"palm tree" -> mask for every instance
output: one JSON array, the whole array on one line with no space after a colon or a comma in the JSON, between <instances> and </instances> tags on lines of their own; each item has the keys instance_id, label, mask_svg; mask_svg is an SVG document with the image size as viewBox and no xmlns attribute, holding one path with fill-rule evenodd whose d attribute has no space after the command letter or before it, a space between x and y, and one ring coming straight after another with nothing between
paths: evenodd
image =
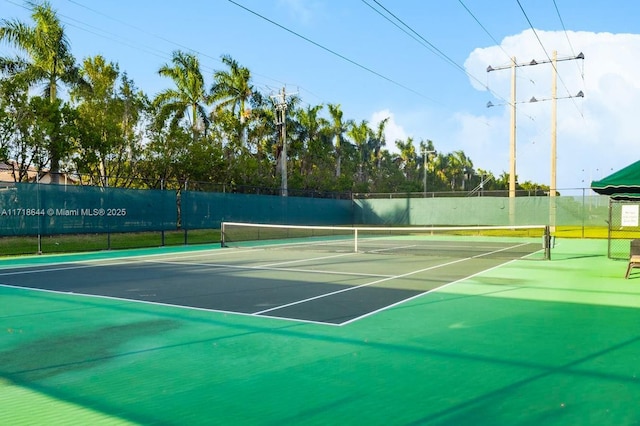
<instances>
[{"instance_id":1,"label":"palm tree","mask_svg":"<svg viewBox=\"0 0 640 426\"><path fill-rule=\"evenodd\" d=\"M450 154L451 158L450 165L451 163L451 178L452 176L451 186L452 190L455 190L456 183L459 179L461 189L465 191L465 182L470 179L471 175L473 175L473 163L462 150L457 150Z\"/></svg>"},{"instance_id":2,"label":"palm tree","mask_svg":"<svg viewBox=\"0 0 640 426\"><path fill-rule=\"evenodd\" d=\"M363 164L365 160L366 156L367 143L368 143L370 136L372 132L366 120L362 120L359 124L351 123L350 127L347 134L354 142L359 152L358 167L359 172L358 173L360 182L364 182Z\"/></svg>"},{"instance_id":3,"label":"palm tree","mask_svg":"<svg viewBox=\"0 0 640 426\"><path fill-rule=\"evenodd\" d=\"M49 3L45 1L40 4L31 4L32 12L31 16L36 26L32 27L19 21L2 19L0 23L0 39L9 43L26 55L10 58L6 57L0 58L0 72L10 76L18 82L30 87L44 83L43 94L52 104L56 104L59 83L63 83L72 87L78 85L87 85L82 79L74 58L70 51L70 45L58 16ZM50 169L54 182L57 182L60 167L60 163L70 148L70 144L62 139L58 131L61 123L53 123L54 127L49 136Z\"/></svg>"},{"instance_id":4,"label":"palm tree","mask_svg":"<svg viewBox=\"0 0 640 426\"><path fill-rule=\"evenodd\" d=\"M389 120L389 116L379 122L376 130L371 139L370 139L373 158L376 163L376 168L379 170L381 167L382 153L382 149L386 144L385 132L385 128Z\"/></svg>"},{"instance_id":5,"label":"palm tree","mask_svg":"<svg viewBox=\"0 0 640 426\"><path fill-rule=\"evenodd\" d=\"M434 164L430 160L432 156L437 155L434 145L432 140L425 141L421 141L419 145L420 152L421 156L420 161L422 164L423 184L423 188L427 188L429 174L434 168Z\"/></svg>"},{"instance_id":6,"label":"palm tree","mask_svg":"<svg viewBox=\"0 0 640 426\"><path fill-rule=\"evenodd\" d=\"M159 69L158 74L162 76L171 78L175 84L175 88L165 90L159 93L154 100L154 105L159 109L158 118L162 124L171 117L171 127L176 127L186 116L189 120L193 138L195 141L200 122L205 130L209 127L210 121L205 107L208 103L208 98L205 89L204 79L200 69L199 59L194 55L180 51L174 51L172 57L173 65L165 64Z\"/></svg>"},{"instance_id":7,"label":"palm tree","mask_svg":"<svg viewBox=\"0 0 640 426\"><path fill-rule=\"evenodd\" d=\"M253 141L254 145L256 161L259 165L255 179L256 184L267 186L272 186L276 184L270 179L274 178L270 172L272 166L277 160L275 154L275 150L278 143L277 138L279 127L276 123L276 112L271 104L267 105L266 104L253 110L252 115L252 123L254 124L248 131L248 138Z\"/></svg>"},{"instance_id":8,"label":"palm tree","mask_svg":"<svg viewBox=\"0 0 640 426\"><path fill-rule=\"evenodd\" d=\"M331 119L331 133L333 134L336 159L336 177L340 177L341 173L342 145L344 141L344 134L348 129L352 122L350 120L346 122L343 121L343 113L340 104L327 104Z\"/></svg>"},{"instance_id":9,"label":"palm tree","mask_svg":"<svg viewBox=\"0 0 640 426\"><path fill-rule=\"evenodd\" d=\"M406 141L398 140L396 142L396 146L400 153L400 158L401 164L400 166L404 173L407 180L412 182L417 166L417 157L414 144L413 142L413 138L409 137Z\"/></svg>"},{"instance_id":10,"label":"palm tree","mask_svg":"<svg viewBox=\"0 0 640 426\"><path fill-rule=\"evenodd\" d=\"M503 171L494 181L496 184L496 189L503 190L509 190L510 174L507 172ZM517 180L517 175L516 178Z\"/></svg>"},{"instance_id":11,"label":"palm tree","mask_svg":"<svg viewBox=\"0 0 640 426\"><path fill-rule=\"evenodd\" d=\"M297 134L298 142L298 149L302 151L301 172L306 174L312 169L314 157L318 159L322 145L322 128L327 124L325 120L317 115L325 106L321 105L309 106L305 109L296 109L294 114L297 118L298 128Z\"/></svg>"},{"instance_id":12,"label":"palm tree","mask_svg":"<svg viewBox=\"0 0 640 426\"><path fill-rule=\"evenodd\" d=\"M433 161L433 165L435 173L437 189L447 188L450 185L451 155L449 154L444 155L438 154Z\"/></svg>"},{"instance_id":13,"label":"palm tree","mask_svg":"<svg viewBox=\"0 0 640 426\"><path fill-rule=\"evenodd\" d=\"M240 65L230 55L222 55L221 62L229 68L225 71L216 71L213 76L214 82L210 91L212 100L216 105L216 109L218 112L223 109L229 110L232 116L237 118L240 125L240 134L243 147L246 142L246 120L249 115L248 103L256 95L256 91L251 84L251 74L249 69Z\"/></svg>"}]
</instances>

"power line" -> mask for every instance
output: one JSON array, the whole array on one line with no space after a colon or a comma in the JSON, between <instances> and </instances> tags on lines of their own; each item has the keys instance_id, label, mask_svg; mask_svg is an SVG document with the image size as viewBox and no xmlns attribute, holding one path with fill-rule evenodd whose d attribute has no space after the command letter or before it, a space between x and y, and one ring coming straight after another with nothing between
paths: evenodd
<instances>
[{"instance_id":1,"label":"power line","mask_svg":"<svg viewBox=\"0 0 640 426\"><path fill-rule=\"evenodd\" d=\"M461 71L467 76L481 85L488 91L493 94L496 98L500 99L507 104L511 103L492 90L488 85L473 75L467 72L465 68L457 63L442 51L416 31L396 15L384 6L377 0L372 0L389 15L387 16L374 7L365 0L360 0L381 16L412 38L420 43L420 44L452 66ZM407 29L407 30L400 27L397 23L390 19L389 16L394 18L399 23ZM535 121L533 118L527 115L528 118Z\"/></svg>"},{"instance_id":2,"label":"power line","mask_svg":"<svg viewBox=\"0 0 640 426\"><path fill-rule=\"evenodd\" d=\"M532 23L522 5L520 2L520 0L516 0L516 1L518 5L534 34L539 44L542 48L548 60L551 61L551 58L546 49L539 36Z\"/></svg>"},{"instance_id":3,"label":"power line","mask_svg":"<svg viewBox=\"0 0 640 426\"><path fill-rule=\"evenodd\" d=\"M513 55L508 54L501 45L485 27L478 19L470 9L464 4L462 0L458 0L459 2L462 6L476 22L491 39L503 52L507 57L507 58L511 58Z\"/></svg>"},{"instance_id":4,"label":"power line","mask_svg":"<svg viewBox=\"0 0 640 426\"><path fill-rule=\"evenodd\" d=\"M537 32L528 16L521 3L520 0L516 0L516 1L527 21L535 36L538 41L544 52L546 57L553 68L555 72L566 91L568 96L572 99L572 102L578 111L582 116L582 114L575 101L574 97L570 93L568 88L561 76L559 74L556 65L550 56L540 38ZM576 57L577 59L584 59L584 55L582 53Z\"/></svg>"},{"instance_id":5,"label":"power line","mask_svg":"<svg viewBox=\"0 0 640 426\"><path fill-rule=\"evenodd\" d=\"M69 26L88 33L117 43L142 52L158 57L165 60L170 60L171 56L165 52L155 48L143 45L138 42L127 39L119 35L61 13L56 12L62 22ZM145 30L141 28L116 18L73 0L67 0L68 2L113 21L126 26L142 33L158 39L176 46L192 53L197 54L215 61L221 63L220 59L194 49L164 37ZM286 84L277 79L258 73L252 73L252 76L258 76L280 84ZM23 4L19 4L12 0L3 0L6 2L27 10L32 10ZM203 70L207 71L212 73L216 71L214 67L208 66L202 66Z\"/></svg>"},{"instance_id":6,"label":"power line","mask_svg":"<svg viewBox=\"0 0 640 426\"><path fill-rule=\"evenodd\" d=\"M554 7L562 27L568 43L570 47L571 52L575 57L575 52L570 39L568 35L567 30L557 5L556 0L553 0Z\"/></svg>"},{"instance_id":7,"label":"power line","mask_svg":"<svg viewBox=\"0 0 640 426\"><path fill-rule=\"evenodd\" d=\"M211 57L201 52L196 51L187 46L181 44L174 41L158 35L154 34L134 25L128 23L119 19L115 18L104 13L73 0L67 0L68 2L88 10L94 13L121 24L140 32L174 45L178 47L210 58L216 60L220 62L220 60L216 58Z\"/></svg>"},{"instance_id":8,"label":"power line","mask_svg":"<svg viewBox=\"0 0 640 426\"><path fill-rule=\"evenodd\" d=\"M166 61L172 59L168 53L152 47L143 45L138 41L133 41L117 34L64 14L56 12L65 25L96 36L157 57ZM200 51L144 29L120 19L114 17L74 0L66 0L70 3L87 10L94 14L99 15L107 19L130 28L140 33L153 37L187 51L213 60L217 62L221 62L219 59ZM278 79L258 73L252 72L252 76L260 77L284 86L289 85ZM3 0L6 2L26 10L31 10L27 5L10 0ZM304 90L319 99L323 98L298 84L292 84L300 89ZM215 72L215 68L201 64L203 70L211 73ZM260 87L268 87L268 84L256 84Z\"/></svg>"},{"instance_id":9,"label":"power line","mask_svg":"<svg viewBox=\"0 0 640 426\"><path fill-rule=\"evenodd\" d=\"M394 80L384 75L341 54L310 39L254 11L232 0L228 0L229 2L246 11L284 30L309 43L362 69L382 79L406 90L437 104L441 104L441 103L417 91Z\"/></svg>"},{"instance_id":10,"label":"power line","mask_svg":"<svg viewBox=\"0 0 640 426\"><path fill-rule=\"evenodd\" d=\"M553 0L554 6L558 17L564 32L566 38L573 56L576 56L575 51L572 44L570 39L568 33L556 2L556 0ZM578 66L578 70L580 71L582 79L584 83L584 62L582 70L576 62L576 66Z\"/></svg>"},{"instance_id":11,"label":"power line","mask_svg":"<svg viewBox=\"0 0 640 426\"><path fill-rule=\"evenodd\" d=\"M369 4L366 0L361 0L364 3L408 35L413 38L437 56L439 57L463 72L466 73L464 69L452 59L417 32L410 26L384 6L378 0L372 0L375 3L404 27L408 29L413 34L417 37L414 37L391 20L386 16Z\"/></svg>"},{"instance_id":12,"label":"power line","mask_svg":"<svg viewBox=\"0 0 640 426\"><path fill-rule=\"evenodd\" d=\"M423 41L419 39L416 35L412 34L404 28L403 28L397 23L392 20L366 1L367 0L362 0L363 4L364 3L373 10L401 31L429 50L434 54L442 57L434 47Z\"/></svg>"},{"instance_id":13,"label":"power line","mask_svg":"<svg viewBox=\"0 0 640 426\"><path fill-rule=\"evenodd\" d=\"M212 56L204 52L199 51L190 47L144 29L104 13L88 6L82 4L74 0L66 0L69 2L106 18L135 30L139 32L173 45L179 48L201 56L207 58L211 59L219 63L223 63L220 59ZM285 83L274 78L257 73L252 73L253 75L265 78L271 81L273 81L279 84L285 84ZM215 72L214 67L206 67L204 68L211 72ZM170 56L164 55L165 60Z\"/></svg>"}]
</instances>

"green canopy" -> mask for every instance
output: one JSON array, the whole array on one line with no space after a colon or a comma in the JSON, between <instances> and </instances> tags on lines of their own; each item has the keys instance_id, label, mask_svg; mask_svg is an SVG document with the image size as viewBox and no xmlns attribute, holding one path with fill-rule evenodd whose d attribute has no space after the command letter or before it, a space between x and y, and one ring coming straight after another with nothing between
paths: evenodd
<instances>
[{"instance_id":1,"label":"green canopy","mask_svg":"<svg viewBox=\"0 0 640 426\"><path fill-rule=\"evenodd\" d=\"M591 182L591 189L600 194L609 195L615 199L640 199L640 160L600 180Z\"/></svg>"}]
</instances>

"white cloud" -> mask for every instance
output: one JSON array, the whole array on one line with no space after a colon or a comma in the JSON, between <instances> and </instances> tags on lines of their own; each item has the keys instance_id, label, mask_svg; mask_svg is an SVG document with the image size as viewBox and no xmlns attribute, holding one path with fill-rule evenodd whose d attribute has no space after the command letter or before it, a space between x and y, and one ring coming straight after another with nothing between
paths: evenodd
<instances>
[{"instance_id":1,"label":"white cloud","mask_svg":"<svg viewBox=\"0 0 640 426\"><path fill-rule=\"evenodd\" d=\"M638 107L640 103L640 35L578 32L555 32L537 31L550 56L557 49L559 59L572 57L580 52L584 52L585 60L558 61L557 142L557 185L559 189L588 186L591 179L598 179L639 159L640 155ZM516 68L517 134L517 173L521 181L530 180L548 185L550 180L552 102L527 103L533 95L538 99L550 99L553 70L550 63ZM510 107L494 107L484 116L462 114L458 116L459 126L455 138L476 164L497 174L508 170ZM505 38L501 47L475 49L464 64L471 75L478 76L486 74L487 65L498 66L509 65L509 58L504 51L515 56L517 63L548 60L531 29L520 34ZM498 94L491 102L498 104L510 100L511 70L489 72L487 78L489 90ZM584 91L585 98L565 98L579 92ZM477 90L486 90L476 81L470 80ZM571 42L573 51L567 41L567 35Z\"/></svg>"},{"instance_id":2,"label":"white cloud","mask_svg":"<svg viewBox=\"0 0 640 426\"><path fill-rule=\"evenodd\" d=\"M374 112L369 120L370 126L374 131L378 129L378 125L383 119L389 118L385 128L386 149L391 152L397 152L395 144L395 140L406 140L408 136L403 127L395 121L395 115L387 109L375 112Z\"/></svg>"}]
</instances>

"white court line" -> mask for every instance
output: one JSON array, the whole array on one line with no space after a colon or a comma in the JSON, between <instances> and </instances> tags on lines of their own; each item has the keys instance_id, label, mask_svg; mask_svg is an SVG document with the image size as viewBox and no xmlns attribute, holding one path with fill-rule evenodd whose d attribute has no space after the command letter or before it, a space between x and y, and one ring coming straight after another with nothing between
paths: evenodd
<instances>
[{"instance_id":1,"label":"white court line","mask_svg":"<svg viewBox=\"0 0 640 426\"><path fill-rule=\"evenodd\" d=\"M367 277L377 277L390 278L394 276L383 274L375 274L355 272L335 271L316 269L288 268L277 267L275 266L293 263L298 263L306 261L318 260L343 256L347 256L356 254L355 252L331 256L325 256L317 258L309 258L292 261L287 261L264 265L257 266L235 265L223 264L203 263L181 262L163 261L147 260L143 262L151 263L177 265L183 265L215 268L237 270L274 271L305 273L348 276Z\"/></svg>"},{"instance_id":2,"label":"white court line","mask_svg":"<svg viewBox=\"0 0 640 426\"><path fill-rule=\"evenodd\" d=\"M159 260L148 259L148 257L156 257L159 255L147 255L129 258L124 257L109 259L91 259L82 261L78 263L92 263L100 261L106 262L99 264L91 264L64 266L53 268L22 270L7 272L0 271L0 276L24 275L29 274L54 272L89 268L106 267L135 264L138 259L140 264L149 263L173 265L180 265L230 269L263 270L308 273L318 273L334 275L371 277L391 277L390 275L332 271L313 269L291 268L278 268L275 266L293 263L301 263L307 261L312 261L352 255L357 253L345 253L343 254L302 259L291 261L285 261L266 265L256 266L243 266L223 264L186 262ZM250 250L234 251L238 253L252 252L256 249L249 249ZM210 256L211 253L194 256L188 258ZM162 254L166 256L176 257L169 254ZM127 261L118 261L123 259L127 259Z\"/></svg>"},{"instance_id":3,"label":"white court line","mask_svg":"<svg viewBox=\"0 0 640 426\"><path fill-rule=\"evenodd\" d=\"M420 246L419 245L413 244L414 245L396 246L391 246L388 248L379 249L367 251L370 253L375 253L386 252L390 251L406 249L416 247Z\"/></svg>"},{"instance_id":4,"label":"white court line","mask_svg":"<svg viewBox=\"0 0 640 426\"><path fill-rule=\"evenodd\" d=\"M0 276L5 276L46 272L52 272L64 270L85 269L83 268L125 265L130 265L136 263L139 259L141 263L145 263L147 258L160 257L166 257L177 258L183 255L193 258L216 255L232 254L232 251L221 250L217 248L200 251L195 255L191 252L169 253L161 253L135 256L119 256L96 259L85 259L37 264L24 264L0 268ZM44 269L34 269L42 267L52 266L55 265L73 265L65 267L63 266ZM235 253L242 253L254 251L257 249L236 250ZM15 269L10 272L1 272L7 269ZM99 262L104 262L101 264L95 264Z\"/></svg>"},{"instance_id":5,"label":"white court line","mask_svg":"<svg viewBox=\"0 0 640 426\"><path fill-rule=\"evenodd\" d=\"M309 261L321 260L334 258L347 256L352 255L357 253L351 252L349 253L343 253L335 255L330 255L318 257L304 258L303 259L289 260L260 266L264 267L270 267L280 265L296 263L301 263ZM142 262L159 263L179 263L181 262L154 260L145 260ZM254 249L243 251L243 253L249 251L253 251ZM202 266L211 265L209 264L203 263Z\"/></svg>"},{"instance_id":6,"label":"white court line","mask_svg":"<svg viewBox=\"0 0 640 426\"><path fill-rule=\"evenodd\" d=\"M404 303L421 297L427 294L438 291L452 285L485 273L521 259L513 259L508 261L484 270L445 284L421 293L375 310L349 320L339 324L341 326L346 325L389 309ZM483 255L477 255L464 260L472 259L478 257L485 256ZM527 242L519 245L513 246L513 248L528 244ZM524 257L530 256L540 251L540 250L525 256Z\"/></svg>"},{"instance_id":7,"label":"white court line","mask_svg":"<svg viewBox=\"0 0 640 426\"><path fill-rule=\"evenodd\" d=\"M429 267L399 275L390 276L364 284L347 288L305 299L256 312L253 313L256 315L260 315L264 313L273 311L292 306L300 304L349 291L350 291L395 279L402 278L426 271L461 262L469 259L459 259L454 261Z\"/></svg>"},{"instance_id":8,"label":"white court line","mask_svg":"<svg viewBox=\"0 0 640 426\"><path fill-rule=\"evenodd\" d=\"M396 279L403 278L423 272L454 264L489 255L525 245L528 243L524 243L482 254L456 260L432 266L418 270L394 276L386 277L382 279L374 281L357 286L346 288L332 292L297 301L260 311L254 312L254 315L260 315L264 313L270 312L296 305L319 299L369 286Z\"/></svg>"},{"instance_id":9,"label":"white court line","mask_svg":"<svg viewBox=\"0 0 640 426\"><path fill-rule=\"evenodd\" d=\"M202 308L161 302L148 301L136 299L130 299L111 296L69 292L17 286L13 285L0 283L0 287L15 288L13 289L32 291L70 296L78 296L99 299L103 299L138 304L159 306L189 310L207 312L211 312L232 315L238 315L248 317L256 318L256 315L252 313L246 313L235 311L229 311L217 309ZM263 318L282 320L299 323L300 322L321 325L339 326L342 324L292 318L270 316L264 315Z\"/></svg>"},{"instance_id":10,"label":"white court line","mask_svg":"<svg viewBox=\"0 0 640 426\"><path fill-rule=\"evenodd\" d=\"M334 255L330 255L318 257L306 258L302 259L285 261L264 265L261 265L268 267L281 265L295 263L300 263L312 260L312 261L328 259L349 256L356 254L355 252L351 252L347 253L342 253Z\"/></svg>"},{"instance_id":11,"label":"white court line","mask_svg":"<svg viewBox=\"0 0 640 426\"><path fill-rule=\"evenodd\" d=\"M407 302L421 297L427 294L438 291L452 285L474 277L515 261L519 259L514 259L472 274L454 281L442 285L394 303L351 319L339 324L341 326L346 325L389 309ZM468 258L468 260L473 258Z\"/></svg>"},{"instance_id":12,"label":"white court line","mask_svg":"<svg viewBox=\"0 0 640 426\"><path fill-rule=\"evenodd\" d=\"M83 269L88 268L93 268L109 266L115 266L129 264L129 262L115 262L117 263L101 264L81 265L77 265L65 267L51 268L43 269L23 270L8 272L0 272L0 276L25 275L31 274L53 272L62 271Z\"/></svg>"},{"instance_id":13,"label":"white court line","mask_svg":"<svg viewBox=\"0 0 640 426\"><path fill-rule=\"evenodd\" d=\"M329 296L399 278L410 276L418 273L485 256L529 244L523 243L490 252L429 267L399 275L391 276L381 275L383 279L310 298L260 311L251 313L202 308L166 303L99 295L42 289L0 283L0 286L11 288L57 294L79 296L161 306L184 309L254 317L262 317L281 320L333 326L343 326L414 299L491 270L513 262L520 259L513 259L495 266L427 291L341 323L335 323L267 315L265 313ZM53 268L46 270L25 271L21 273L32 273L103 266L110 266L122 264L131 264L131 261L104 265L86 265L67 268ZM143 258L176 255L174 254L165 253L149 255L115 258L112 260ZM108 260L110 259L89 259L81 262L91 262ZM11 273L0 273L0 276L17 274L21 272L13 272ZM256 250L252 249L235 251L236 253ZM189 255L194 253L179 253ZM312 273L321 271L308 271ZM216 251L220 249L206 251Z\"/></svg>"}]
</instances>

